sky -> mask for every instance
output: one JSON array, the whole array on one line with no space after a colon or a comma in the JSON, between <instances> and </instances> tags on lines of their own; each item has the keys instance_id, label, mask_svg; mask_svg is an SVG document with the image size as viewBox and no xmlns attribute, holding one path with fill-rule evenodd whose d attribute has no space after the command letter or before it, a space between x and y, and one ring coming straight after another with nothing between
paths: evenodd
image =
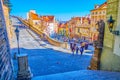
<instances>
[{"instance_id":1,"label":"sky","mask_svg":"<svg viewBox=\"0 0 120 80\"><path fill-rule=\"evenodd\" d=\"M100 4L99 5L105 2L107 0L10 0L12 4L12 8L11 15L19 16L25 18L26 18L27 12L29 12L31 10L36 10L36 13L40 15L53 15L55 16L57 20L61 20L64 21L68 20L72 17L81 16L79 17L84 16L85 16L89 14L90 14L90 10L94 9L94 5L96 4Z\"/></svg>"}]
</instances>

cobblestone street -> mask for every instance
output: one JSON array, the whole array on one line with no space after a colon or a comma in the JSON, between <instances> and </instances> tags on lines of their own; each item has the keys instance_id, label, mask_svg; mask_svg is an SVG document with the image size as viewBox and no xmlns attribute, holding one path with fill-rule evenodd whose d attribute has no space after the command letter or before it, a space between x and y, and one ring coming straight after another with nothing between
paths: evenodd
<instances>
[{"instance_id":1,"label":"cobblestone street","mask_svg":"<svg viewBox=\"0 0 120 80\"><path fill-rule=\"evenodd\" d=\"M120 80L120 0L88 0L88 2L85 0L27 0L0 0L0 80Z\"/></svg>"},{"instance_id":2,"label":"cobblestone street","mask_svg":"<svg viewBox=\"0 0 120 80\"><path fill-rule=\"evenodd\" d=\"M20 52L21 54L26 53L28 54L29 62L30 67L32 72L34 76L38 76L51 74L67 72L71 71L82 70L86 70L89 65L92 54L93 53L85 53L81 56L82 55L74 55L70 54L70 50L66 50L62 48L53 46L44 42L45 41L41 41L41 39L37 35L28 29L26 28L19 28L20 30ZM13 47L11 51L12 51L12 53L18 52L17 51L16 45L17 46L16 42L16 38L14 37L11 43L12 43L12 47ZM35 37L32 37L31 35L32 34ZM16 22L16 19L13 19L13 21L15 20ZM92 47L88 47L91 48L92 50ZM29 33L30 32L31 34L30 35ZM29 32L28 31L29 30Z\"/></svg>"}]
</instances>

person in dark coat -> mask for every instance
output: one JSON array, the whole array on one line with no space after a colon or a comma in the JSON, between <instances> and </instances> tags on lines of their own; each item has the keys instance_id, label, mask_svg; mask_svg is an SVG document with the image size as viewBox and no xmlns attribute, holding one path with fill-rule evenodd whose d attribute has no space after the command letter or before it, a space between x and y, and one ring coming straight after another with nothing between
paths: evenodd
<instances>
[{"instance_id":1,"label":"person in dark coat","mask_svg":"<svg viewBox=\"0 0 120 80\"><path fill-rule=\"evenodd\" d=\"M84 50L84 46L81 46L80 49L81 56L82 55Z\"/></svg>"},{"instance_id":2,"label":"person in dark coat","mask_svg":"<svg viewBox=\"0 0 120 80\"><path fill-rule=\"evenodd\" d=\"M76 49L76 42L74 41L72 48L72 49L73 55Z\"/></svg>"},{"instance_id":3,"label":"person in dark coat","mask_svg":"<svg viewBox=\"0 0 120 80\"><path fill-rule=\"evenodd\" d=\"M80 50L80 44L77 40L76 45L76 55L78 55L78 51Z\"/></svg>"},{"instance_id":4,"label":"person in dark coat","mask_svg":"<svg viewBox=\"0 0 120 80\"><path fill-rule=\"evenodd\" d=\"M75 48L76 44L74 39L72 39L74 38L70 39L70 48L72 52L73 55L75 51Z\"/></svg>"},{"instance_id":5,"label":"person in dark coat","mask_svg":"<svg viewBox=\"0 0 120 80\"><path fill-rule=\"evenodd\" d=\"M88 48L88 43L85 43L85 50L89 49Z\"/></svg>"},{"instance_id":6,"label":"person in dark coat","mask_svg":"<svg viewBox=\"0 0 120 80\"><path fill-rule=\"evenodd\" d=\"M84 48L84 43L82 41L81 44L79 45L81 45L80 50L81 56L83 54Z\"/></svg>"},{"instance_id":7,"label":"person in dark coat","mask_svg":"<svg viewBox=\"0 0 120 80\"><path fill-rule=\"evenodd\" d=\"M70 47L72 54L73 52L73 50L74 42L72 37L69 41L70 43Z\"/></svg>"}]
</instances>

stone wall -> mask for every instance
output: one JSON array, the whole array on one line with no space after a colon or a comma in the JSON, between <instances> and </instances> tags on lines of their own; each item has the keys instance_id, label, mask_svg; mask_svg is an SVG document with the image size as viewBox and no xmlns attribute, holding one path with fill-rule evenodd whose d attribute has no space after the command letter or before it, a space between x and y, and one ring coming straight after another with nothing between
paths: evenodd
<instances>
[{"instance_id":1,"label":"stone wall","mask_svg":"<svg viewBox=\"0 0 120 80\"><path fill-rule=\"evenodd\" d=\"M13 80L13 70L11 60L10 51L8 39L7 35L6 24L3 12L3 4L2 0L0 0L0 80Z\"/></svg>"}]
</instances>

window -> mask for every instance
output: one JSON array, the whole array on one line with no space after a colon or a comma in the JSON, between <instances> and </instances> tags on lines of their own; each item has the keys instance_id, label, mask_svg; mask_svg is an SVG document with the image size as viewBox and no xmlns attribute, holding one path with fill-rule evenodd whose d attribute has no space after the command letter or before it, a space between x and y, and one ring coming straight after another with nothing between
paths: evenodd
<instances>
[{"instance_id":1,"label":"window","mask_svg":"<svg viewBox=\"0 0 120 80\"><path fill-rule=\"evenodd\" d=\"M78 28L78 34L80 32L80 28Z\"/></svg>"},{"instance_id":2,"label":"window","mask_svg":"<svg viewBox=\"0 0 120 80\"><path fill-rule=\"evenodd\" d=\"M107 12L103 11L103 15L104 14Z\"/></svg>"},{"instance_id":3,"label":"window","mask_svg":"<svg viewBox=\"0 0 120 80\"><path fill-rule=\"evenodd\" d=\"M97 12L96 13L97 15Z\"/></svg>"}]
</instances>

